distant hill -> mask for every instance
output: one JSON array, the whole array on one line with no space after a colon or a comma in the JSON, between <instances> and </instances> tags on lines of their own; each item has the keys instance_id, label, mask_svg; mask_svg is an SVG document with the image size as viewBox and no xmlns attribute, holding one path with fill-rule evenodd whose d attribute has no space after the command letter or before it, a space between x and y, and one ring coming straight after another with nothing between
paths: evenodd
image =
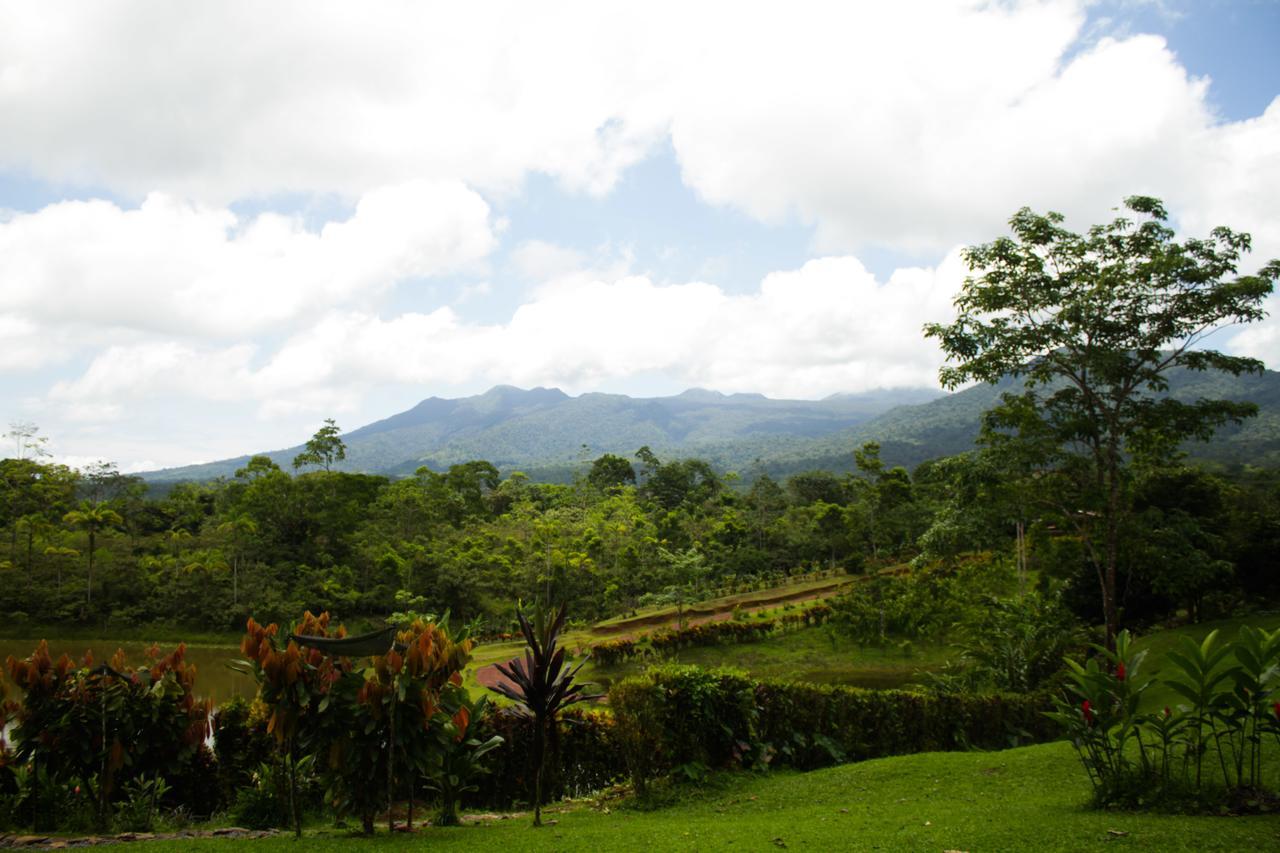
<instances>
[{"instance_id":1,"label":"distant hill","mask_svg":"<svg viewBox=\"0 0 1280 853\"><path fill-rule=\"evenodd\" d=\"M888 463L912 467L926 460L971 450L984 412L996 404L1002 393L1022 390L1022 380L1005 380L997 385L983 384L922 404L898 407L868 421L817 439L802 441L780 450L770 461L770 469L782 473L819 467L841 472L852 468L851 449L871 440L880 442L882 458ZM1189 443L1184 449L1194 458L1223 465L1244 464L1280 466L1280 373L1273 371L1236 377L1224 373L1178 370L1171 373L1169 394L1178 400L1217 399L1255 402L1260 413L1240 426L1225 427L1208 443Z\"/></svg>"},{"instance_id":2,"label":"distant hill","mask_svg":"<svg viewBox=\"0 0 1280 853\"><path fill-rule=\"evenodd\" d=\"M765 461L793 442L817 439L844 431L900 406L920 404L944 396L935 389L896 389L837 395L816 401L770 399L756 393L732 395L695 388L671 397L635 398L618 394L588 393L574 398L557 389L498 386L481 395L454 399L430 397L408 410L343 434L348 455L340 470L407 476L423 465L436 469L472 459L487 459L505 472L519 469L538 479L567 480L581 461L610 451L630 458L639 447L647 445L662 459L696 455L723 469L743 470L758 458ZM206 480L231 475L251 458L249 454L233 459L144 473L148 481ZM287 469L302 445L263 453Z\"/></svg>"},{"instance_id":3,"label":"distant hill","mask_svg":"<svg viewBox=\"0 0 1280 853\"><path fill-rule=\"evenodd\" d=\"M505 472L520 470L539 480L568 481L584 462L607 452L629 457L646 444L662 459L698 456L721 470L735 470L749 477L762 471L778 477L817 468L840 472L853 468L852 450L871 440L880 442L885 463L913 467L923 461L972 449L982 413L996 402L1002 392L1019 388L1021 383L1007 380L999 385L980 385L949 395L930 389L899 389L835 395L819 401L775 400L756 394L723 394L696 388L672 397L636 398L618 394L589 393L573 398L557 389L498 386L481 395L454 399L431 397L408 410L343 434L348 456L340 469L405 477L424 465L437 470L471 459L486 459ZM1212 443L1187 446L1194 457L1228 465L1241 462L1280 466L1280 373L1233 377L1221 373L1173 372L1170 393L1177 399L1222 398L1256 402L1261 413L1241 426L1222 429ZM148 481L205 480L231 476L251 458L245 457L145 473ZM298 446L264 453L286 469L302 447Z\"/></svg>"}]
</instances>

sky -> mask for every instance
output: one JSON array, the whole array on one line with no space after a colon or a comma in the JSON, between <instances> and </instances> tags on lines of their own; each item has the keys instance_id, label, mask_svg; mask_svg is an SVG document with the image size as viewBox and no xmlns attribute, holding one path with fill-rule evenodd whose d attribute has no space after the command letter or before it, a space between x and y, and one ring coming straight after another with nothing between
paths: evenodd
<instances>
[{"instance_id":1,"label":"sky","mask_svg":"<svg viewBox=\"0 0 1280 853\"><path fill-rule=\"evenodd\" d=\"M1162 197L1180 234L1202 237L1219 224L1254 235L1244 274L1280 253L1280 0L813 3L637 3L59 2L0 1L0 424L37 423L55 460L78 466L102 458L134 472L301 444L329 417L350 430L434 396L466 396L499 384L657 396L696 387L806 399L883 387L936 386L942 353L920 334L924 322L949 320L965 272L960 249L1000 236L1019 207L1061 211L1076 231L1106 220L1129 194ZM1272 297L1266 322L1219 332L1213 345L1280 365L1280 297Z\"/></svg>"}]
</instances>

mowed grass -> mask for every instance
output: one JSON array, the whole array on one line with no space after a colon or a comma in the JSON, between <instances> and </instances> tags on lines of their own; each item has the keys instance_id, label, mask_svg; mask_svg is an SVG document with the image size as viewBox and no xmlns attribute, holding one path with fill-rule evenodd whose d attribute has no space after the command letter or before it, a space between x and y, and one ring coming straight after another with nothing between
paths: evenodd
<instances>
[{"instance_id":1,"label":"mowed grass","mask_svg":"<svg viewBox=\"0 0 1280 853\"><path fill-rule=\"evenodd\" d=\"M1270 631L1280 628L1280 613L1261 613L1182 626L1178 628L1154 632L1137 640L1135 646L1148 652L1142 671L1143 677L1155 677L1155 681L1143 695L1142 708L1147 711L1157 711L1166 706L1173 707L1186 703L1186 699L1161 682L1163 678L1173 676L1177 671L1176 667L1165 662L1164 657L1169 651L1177 649L1183 642L1183 638L1190 638L1200 643L1213 630L1219 631L1218 644L1234 640L1241 626L1245 625ZM1225 666L1235 666L1235 658L1229 655Z\"/></svg>"},{"instance_id":2,"label":"mowed grass","mask_svg":"<svg viewBox=\"0 0 1280 853\"><path fill-rule=\"evenodd\" d=\"M424 828L414 833L361 838L336 829L309 830L301 846L289 835L257 841L211 840L150 843L147 850L362 850L438 849L460 851L798 850L979 851L1243 851L1280 849L1280 814L1242 817L1191 817L1094 811L1088 807L1089 785L1069 744L1057 743L993 753L933 753L876 760L803 774L790 772L730 776L687 792L676 804L650 812L616 806L609 812L580 804L551 809L546 816L557 824L533 830L527 814L504 820L467 821L463 827L448 829Z\"/></svg>"}]
</instances>

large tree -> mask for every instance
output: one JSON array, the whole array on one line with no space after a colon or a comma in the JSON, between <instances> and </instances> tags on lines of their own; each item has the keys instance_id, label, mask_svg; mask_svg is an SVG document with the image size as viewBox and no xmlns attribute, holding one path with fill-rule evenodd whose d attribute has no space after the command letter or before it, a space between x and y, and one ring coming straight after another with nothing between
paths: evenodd
<instances>
[{"instance_id":1,"label":"large tree","mask_svg":"<svg viewBox=\"0 0 1280 853\"><path fill-rule=\"evenodd\" d=\"M987 421L1053 450L1044 466L1075 486L1053 494L1072 497L1062 516L1074 526L1097 573L1109 646L1117 632L1116 572L1121 530L1129 510L1129 463L1136 457L1156 461L1170 457L1186 439L1207 440L1218 426L1256 414L1254 404L1221 400L1178 401L1166 395L1174 369L1219 370L1235 375L1263 370L1262 362L1206 348L1204 339L1222 327L1262 319L1262 304L1280 273L1280 261L1272 260L1253 275L1236 276L1240 257L1251 248L1249 235L1218 226L1207 239L1176 240L1160 200L1133 196L1124 202L1137 220L1123 215L1079 235L1062 227L1062 215L1021 210L1009 221L1014 235L965 250L965 259L971 272L955 302L959 314L952 324L926 324L925 335L938 340L950 363L939 371L942 384L951 389L973 380L994 383L1009 375L1025 380L1022 395L1007 394Z\"/></svg>"}]
</instances>

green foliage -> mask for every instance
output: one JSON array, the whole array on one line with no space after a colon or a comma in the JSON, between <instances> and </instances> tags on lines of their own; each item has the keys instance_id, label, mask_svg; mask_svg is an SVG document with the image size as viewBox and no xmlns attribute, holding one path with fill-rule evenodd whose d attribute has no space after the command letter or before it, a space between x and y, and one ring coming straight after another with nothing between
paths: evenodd
<instances>
[{"instance_id":1,"label":"green foliage","mask_svg":"<svg viewBox=\"0 0 1280 853\"><path fill-rule=\"evenodd\" d=\"M838 760L857 760L925 750L999 748L1030 740L1045 740L1056 731L1040 713L1048 702L1043 696L1006 694L937 696L899 691L818 686L779 681L754 681L735 671L665 665L615 684L609 693L617 734L637 791L643 791L649 780L682 767L701 765L711 768L781 764L808 769Z\"/></svg>"},{"instance_id":2,"label":"green foliage","mask_svg":"<svg viewBox=\"0 0 1280 853\"><path fill-rule=\"evenodd\" d=\"M982 690L1017 692L1041 691L1051 686L1062 672L1064 656L1084 646L1085 632L1054 597L1031 593L1021 597L1008 599L988 598L982 614L972 618L961 627L963 653L959 673L932 679L933 686L946 692Z\"/></svg>"},{"instance_id":3,"label":"green foliage","mask_svg":"<svg viewBox=\"0 0 1280 853\"><path fill-rule=\"evenodd\" d=\"M1152 713L1141 712L1141 696L1154 682L1140 675L1145 652L1134 652L1127 630L1117 636L1115 652L1096 646L1098 655L1083 664L1068 659L1070 674L1069 693L1049 716L1065 726L1094 788L1095 804L1106 806L1189 809L1217 808L1230 800L1229 792L1242 793L1256 805L1276 797L1264 788L1264 749L1267 741L1280 739L1280 633L1243 626L1233 643L1219 643L1216 630L1199 642L1185 636L1179 648L1166 654L1172 672L1161 681L1187 702ZM1210 785L1204 771L1206 762L1220 769L1221 786Z\"/></svg>"},{"instance_id":4,"label":"green foliage","mask_svg":"<svg viewBox=\"0 0 1280 853\"><path fill-rule=\"evenodd\" d=\"M927 324L926 335L937 339L952 364L940 370L942 384L952 389L972 380L994 383L1008 376L1025 379L1022 395L1006 394L985 420L988 443L1038 458L1042 499L1091 546L1085 551L1097 574L1109 644L1118 630L1117 565L1122 529L1131 509L1129 459L1155 463L1170 458L1185 439L1207 440L1217 428L1257 414L1256 404L1203 398L1187 403L1167 396L1170 372L1178 367L1238 374L1263 370L1260 362L1207 349L1200 342L1222 326L1259 320L1265 315L1262 304L1280 273L1280 259L1265 264L1257 275L1234 277L1241 255L1250 249L1250 237L1219 226L1210 238L1176 242L1163 205L1156 199L1132 196L1124 205L1143 222L1121 217L1081 235L1063 229L1061 214L1037 215L1025 207L1009 221L1015 236L965 250L965 260L973 272L956 301L958 316L952 324Z\"/></svg>"},{"instance_id":5,"label":"green foliage","mask_svg":"<svg viewBox=\"0 0 1280 853\"><path fill-rule=\"evenodd\" d=\"M346 459L346 446L340 437L340 430L333 419L325 419L325 423L306 444L305 450L294 458L292 466L296 469L309 465L321 466L326 472L331 471L333 463Z\"/></svg>"},{"instance_id":6,"label":"green foliage","mask_svg":"<svg viewBox=\"0 0 1280 853\"><path fill-rule=\"evenodd\" d=\"M988 554L975 554L954 566L932 564L913 569L872 575L865 582L854 585L847 593L831 601L833 626L842 634L862 644L883 644L891 640L935 640L945 636L961 623L971 623L984 617L983 596L1008 595L1015 582L1007 563Z\"/></svg>"},{"instance_id":7,"label":"green foliage","mask_svg":"<svg viewBox=\"0 0 1280 853\"><path fill-rule=\"evenodd\" d=\"M134 779L155 780L162 774L177 774L203 754L205 738L208 732L210 704L194 698L195 669L185 662L185 646L181 645L171 654L163 657L153 646L147 664L136 669L126 666L123 653L118 651L109 664L96 666L88 655L78 667L65 655L54 662L43 640L30 657L24 660L8 659L7 666L11 679L26 692L13 731L17 761L30 761L38 769L28 778L37 782L42 774L54 785L79 785L93 805L97 827L107 828L124 784ZM33 824L49 819L33 814Z\"/></svg>"},{"instance_id":8,"label":"green foliage","mask_svg":"<svg viewBox=\"0 0 1280 853\"><path fill-rule=\"evenodd\" d=\"M474 724L483 718L490 710L487 698L483 697L473 702L464 693L457 699L457 707L448 722L443 725L438 740L436 763L427 777L427 787L438 794L440 806L436 821L437 826L459 826L458 803L464 795L478 791L480 777L488 772L488 767L481 759L504 743L503 737L495 734L483 740L475 734L479 726Z\"/></svg>"},{"instance_id":9,"label":"green foliage","mask_svg":"<svg viewBox=\"0 0 1280 853\"><path fill-rule=\"evenodd\" d=\"M543 797L543 774L547 740L556 738L558 730L556 719L561 711L571 705L592 698L585 693L583 684L574 681L584 662L570 669L565 664L565 649L558 645L567 612L566 606L562 605L550 616L542 607L535 607L532 623L521 611L517 610L517 618L527 646L523 659L517 658L496 667L506 680L491 689L516 703L516 710L533 722L533 784L534 826L540 826Z\"/></svg>"},{"instance_id":10,"label":"green foliage","mask_svg":"<svg viewBox=\"0 0 1280 853\"><path fill-rule=\"evenodd\" d=\"M543 794L549 801L563 796L580 797L604 789L626 774L626 763L616 736L613 714L574 706L559 715L555 737L548 739L554 744L553 759L544 769ZM487 756L492 771L475 780L477 788L469 800L486 808L508 808L528 803L533 786L534 721L508 709L491 709L475 722L475 739L483 741L499 735L503 742Z\"/></svg>"},{"instance_id":11,"label":"green foliage","mask_svg":"<svg viewBox=\"0 0 1280 853\"><path fill-rule=\"evenodd\" d=\"M736 617L745 615L735 609L735 619L727 621L713 621L678 629L663 629L634 639L623 637L594 644L589 647L589 654L594 662L603 666L611 666L648 652L666 654L685 647L718 645L728 643L755 642L782 631L825 624L834 611L828 604L817 604L797 611L763 619L749 620Z\"/></svg>"}]
</instances>

